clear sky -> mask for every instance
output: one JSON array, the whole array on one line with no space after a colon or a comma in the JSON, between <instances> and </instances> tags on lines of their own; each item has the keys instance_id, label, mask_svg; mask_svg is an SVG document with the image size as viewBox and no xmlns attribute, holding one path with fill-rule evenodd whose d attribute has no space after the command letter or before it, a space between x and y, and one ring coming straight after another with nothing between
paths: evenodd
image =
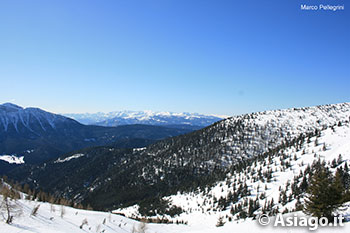
<instances>
[{"instance_id":1,"label":"clear sky","mask_svg":"<svg viewBox=\"0 0 350 233\"><path fill-rule=\"evenodd\" d=\"M206 113L231 115L264 110L344 102L350 102L350 2L346 0L176 0L50 0L36 1L0 0L0 103L11 102L24 106L34 106L58 113L128 110L144 110ZM345 10L333 12L327 11L301 11L301 4L345 4Z\"/></svg>"}]
</instances>

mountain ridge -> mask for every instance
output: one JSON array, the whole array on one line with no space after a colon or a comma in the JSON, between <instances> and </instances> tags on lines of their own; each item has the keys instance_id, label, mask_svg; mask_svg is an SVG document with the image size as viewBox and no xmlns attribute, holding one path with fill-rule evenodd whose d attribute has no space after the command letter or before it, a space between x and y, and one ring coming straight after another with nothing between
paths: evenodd
<instances>
[{"instance_id":1,"label":"mountain ridge","mask_svg":"<svg viewBox=\"0 0 350 233\"><path fill-rule=\"evenodd\" d=\"M252 159L278 151L289 146L302 141L307 137L315 136L327 128L349 123L350 107L349 103L270 111L241 115L217 122L210 126L188 134L170 138L157 142L142 149L126 150L117 150L112 147L105 147L69 153L59 159L63 160L76 154L82 153L86 155L61 164L52 162L36 168L30 168L24 175L13 174L18 177L28 177L49 190L83 202L92 204L97 209L113 209L137 203L151 203L150 199L189 190L207 187L220 180L224 179L227 173L233 169L237 169ZM60 181L60 175L71 177L72 183L61 186ZM55 177L50 178L51 171L55 171ZM97 167L103 167L103 170L95 171ZM86 162L87 166L83 166Z\"/></svg>"},{"instance_id":2,"label":"mountain ridge","mask_svg":"<svg viewBox=\"0 0 350 233\"><path fill-rule=\"evenodd\" d=\"M180 113L168 112L141 111L140 111L117 111L106 113L99 112L99 113L68 114L63 115L73 118L82 123L87 124L92 124L104 126L113 126L133 124L161 125L187 125L203 127L207 126L217 121L221 120L228 116L208 115L201 114L195 113L188 113L184 112Z\"/></svg>"}]
</instances>

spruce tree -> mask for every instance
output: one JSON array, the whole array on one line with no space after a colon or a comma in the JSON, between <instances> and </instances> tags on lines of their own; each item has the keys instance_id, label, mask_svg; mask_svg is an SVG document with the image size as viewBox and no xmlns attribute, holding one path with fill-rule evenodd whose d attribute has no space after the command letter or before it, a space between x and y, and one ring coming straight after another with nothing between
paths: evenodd
<instances>
[{"instance_id":1,"label":"spruce tree","mask_svg":"<svg viewBox=\"0 0 350 233\"><path fill-rule=\"evenodd\" d=\"M316 170L311 178L310 184L307 190L308 196L305 201L305 205L304 210L305 213L316 217L327 217L330 221L332 220L334 211L342 204L343 198L344 189L342 185L341 177L339 171L334 178L329 169L325 167L324 163L320 163Z\"/></svg>"},{"instance_id":2,"label":"spruce tree","mask_svg":"<svg viewBox=\"0 0 350 233\"><path fill-rule=\"evenodd\" d=\"M343 201L345 190L343 184L342 178L342 174L340 170L341 169L337 169L336 173L333 179L333 181L330 187L330 198L332 201L332 203L335 207L336 208L340 207L344 200Z\"/></svg>"}]
</instances>

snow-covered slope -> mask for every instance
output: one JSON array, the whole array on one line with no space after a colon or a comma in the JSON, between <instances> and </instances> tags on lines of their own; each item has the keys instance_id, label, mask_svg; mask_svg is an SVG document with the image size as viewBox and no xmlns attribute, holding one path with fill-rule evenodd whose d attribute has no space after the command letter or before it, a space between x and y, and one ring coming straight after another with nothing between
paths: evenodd
<instances>
[{"instance_id":1,"label":"snow-covered slope","mask_svg":"<svg viewBox=\"0 0 350 233\"><path fill-rule=\"evenodd\" d=\"M305 172L311 164L319 159L324 160L329 164L333 173L338 168L350 165L350 124L348 123L342 125L330 127L321 131L319 136L311 137L300 146L296 147L293 145L285 149L278 151L272 156L267 157L261 160L257 160L253 163L241 171L237 170L227 175L226 179L216 183L215 185L204 190L199 189L194 192L187 192L169 196L162 198L170 201L171 206L181 207L185 212L180 215L172 219L187 221L189 226L198 227L209 228L215 225L221 216L228 225L227 229L234 229L235 224L239 227L244 226L248 227L247 222L251 222L251 219L242 224L243 220L238 220L239 213L232 213L232 208L237 208L240 204L246 212L248 208L244 203L257 199L259 203L259 207L254 212L255 216L261 214L264 206L273 200L272 210L278 210L278 212L295 212L297 201L292 187L298 188L301 184L303 178L300 174L307 176ZM127 216L134 217L141 217L138 211L138 204L127 208L115 210L119 213L123 213ZM228 200L229 196L240 192L237 190L246 185L249 194L238 196L236 201L231 202L229 201L223 205L219 204ZM350 204L349 202L343 212L350 219ZM335 165L332 164L333 160L338 161L340 156L341 160ZM287 200L283 200L283 192L285 191ZM268 173L272 174L270 178L266 178ZM303 204L303 195L301 195L300 200ZM330 120L324 117L324 123ZM247 228L245 232L250 232Z\"/></svg>"},{"instance_id":2,"label":"snow-covered slope","mask_svg":"<svg viewBox=\"0 0 350 233\"><path fill-rule=\"evenodd\" d=\"M20 215L15 215L12 225L6 224L1 218L0 225L0 232L9 233L77 233L81 232L102 233L176 233L228 233L237 232L241 233L262 232L290 233L299 232L307 232L307 228L291 228L289 227L285 228L268 226L262 227L255 221L249 219L245 221L235 222L235 221L227 223L222 227L217 227L205 224L187 225L146 223L145 225L137 221L118 215L102 212L83 210L69 207L34 201L20 200L17 203L21 211ZM342 233L349 232L350 228L350 224L346 223L344 227L328 228L319 228L316 232L337 232ZM31 215L33 209L40 205L38 210L36 216ZM199 220L203 216L197 216L196 219ZM86 224L80 227L86 219ZM64 215L60 216L63 208ZM144 226L144 231L140 230ZM3 199L0 195L0 201Z\"/></svg>"},{"instance_id":3,"label":"snow-covered slope","mask_svg":"<svg viewBox=\"0 0 350 233\"><path fill-rule=\"evenodd\" d=\"M114 112L104 113L98 112L100 113L71 114L64 114L84 124L95 124L103 126L113 126L135 124L160 125L180 125L203 126L207 126L226 117L227 116L205 115L193 113L182 113L164 112L142 111L116 111Z\"/></svg>"},{"instance_id":4,"label":"snow-covered slope","mask_svg":"<svg viewBox=\"0 0 350 233\"><path fill-rule=\"evenodd\" d=\"M11 225L5 223L0 216L0 232L13 233L24 233L28 232L43 233L48 233L59 232L64 233L87 232L93 232L118 233L133 232L133 228L137 233L142 223L122 216L103 212L92 211L77 209L65 206L58 205L54 205L47 203L25 200L17 200L17 208L21 213L15 215L13 222ZM189 227L184 225L166 225L146 224L146 232L170 233L173 232L185 232L189 230ZM40 205L36 216L31 215L32 210L39 205ZM83 225L82 230L80 227L85 219L87 223ZM63 208L64 215L60 216ZM0 201L2 201L2 196L0 196Z\"/></svg>"},{"instance_id":5,"label":"snow-covered slope","mask_svg":"<svg viewBox=\"0 0 350 233\"><path fill-rule=\"evenodd\" d=\"M350 103L342 103L340 104L324 105L320 106L300 108L295 108L279 110L260 112L235 116L222 121L215 125L216 133L219 137L220 147L224 149L221 158L222 163L232 165L232 161L236 161L242 158L251 158L275 148L285 141L294 139L302 134L306 134L318 130L322 130L328 127L350 121Z\"/></svg>"}]
</instances>

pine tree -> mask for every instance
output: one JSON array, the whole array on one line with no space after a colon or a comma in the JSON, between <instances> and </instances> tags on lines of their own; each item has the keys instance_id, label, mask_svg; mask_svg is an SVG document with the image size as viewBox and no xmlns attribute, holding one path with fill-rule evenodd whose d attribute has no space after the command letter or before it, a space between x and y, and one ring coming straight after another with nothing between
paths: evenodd
<instances>
[{"instance_id":1,"label":"pine tree","mask_svg":"<svg viewBox=\"0 0 350 233\"><path fill-rule=\"evenodd\" d=\"M328 168L325 167L324 163L319 163L320 167L316 169L314 174L311 179L311 182L307 190L308 196L305 201L305 205L304 210L305 213L316 217L326 217L332 221L333 213L341 204L343 199L343 194L344 190L339 172L337 174L334 178Z\"/></svg>"},{"instance_id":2,"label":"pine tree","mask_svg":"<svg viewBox=\"0 0 350 233\"><path fill-rule=\"evenodd\" d=\"M333 202L333 206L334 204L336 208L340 207L344 200L343 200L345 192L342 179L342 174L340 169L337 169L335 176L332 183L330 187L330 194L331 194L330 198Z\"/></svg>"}]
</instances>

